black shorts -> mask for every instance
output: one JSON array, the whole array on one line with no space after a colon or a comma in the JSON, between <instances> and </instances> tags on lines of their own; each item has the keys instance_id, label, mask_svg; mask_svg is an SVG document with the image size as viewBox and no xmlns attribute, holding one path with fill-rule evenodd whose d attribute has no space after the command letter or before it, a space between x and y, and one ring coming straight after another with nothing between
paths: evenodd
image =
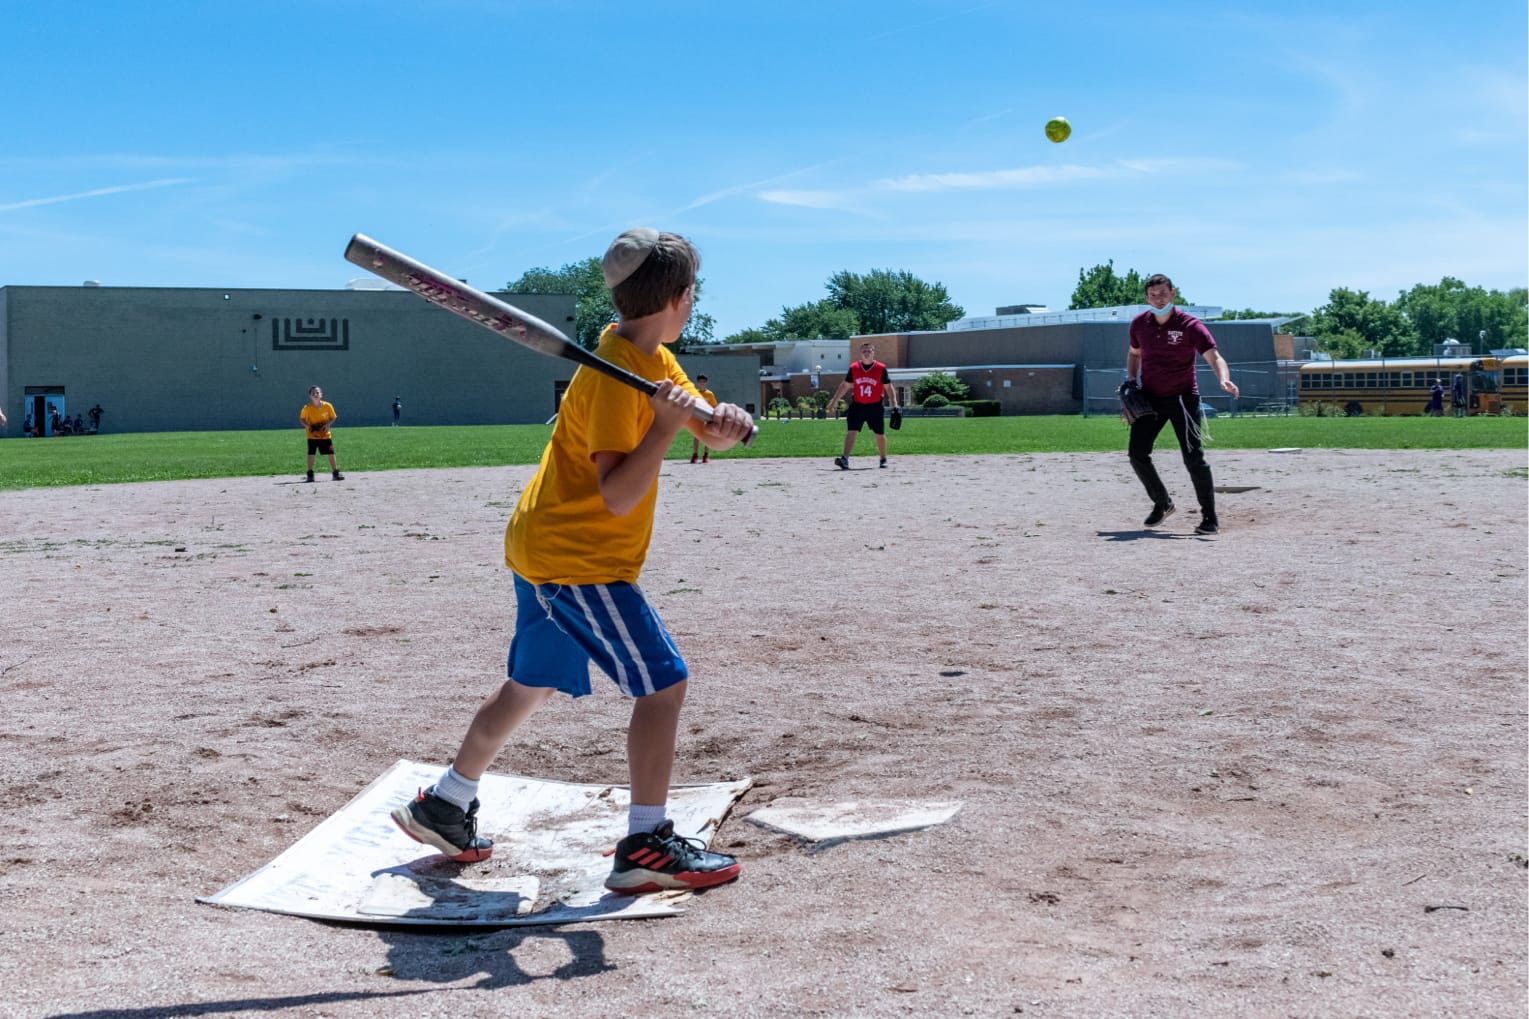
<instances>
[{"instance_id":1,"label":"black shorts","mask_svg":"<svg viewBox=\"0 0 1529 1019\"><path fill-rule=\"evenodd\" d=\"M308 455L312 455L316 453L327 455L333 455L333 446L331 438L318 439L310 438L307 440L308 448Z\"/></svg>"},{"instance_id":2,"label":"black shorts","mask_svg":"<svg viewBox=\"0 0 1529 1019\"><path fill-rule=\"evenodd\" d=\"M851 402L847 414L847 430L858 433L864 426L869 426L873 433L879 435L884 434L884 421L883 406L880 402L874 403L865 403Z\"/></svg>"}]
</instances>

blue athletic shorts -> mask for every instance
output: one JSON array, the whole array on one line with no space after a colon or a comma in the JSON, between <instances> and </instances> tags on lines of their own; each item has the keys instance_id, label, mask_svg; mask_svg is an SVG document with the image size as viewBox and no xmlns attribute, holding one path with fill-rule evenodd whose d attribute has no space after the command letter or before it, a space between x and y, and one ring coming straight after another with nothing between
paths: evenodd
<instances>
[{"instance_id":1,"label":"blue athletic shorts","mask_svg":"<svg viewBox=\"0 0 1529 1019\"><path fill-rule=\"evenodd\" d=\"M688 678L688 669L666 628L638 586L624 582L585 585L533 584L516 574L513 578L517 603L516 629L508 653L507 674L519 684L530 687L551 687L577 697L590 694L589 665L592 660L629 696L637 697L663 690Z\"/></svg>"}]
</instances>

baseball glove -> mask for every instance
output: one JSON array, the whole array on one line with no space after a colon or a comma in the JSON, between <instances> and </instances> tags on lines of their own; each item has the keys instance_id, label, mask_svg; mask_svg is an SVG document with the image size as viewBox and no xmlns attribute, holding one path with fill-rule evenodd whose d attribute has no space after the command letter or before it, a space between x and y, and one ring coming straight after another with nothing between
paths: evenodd
<instances>
[{"instance_id":1,"label":"baseball glove","mask_svg":"<svg viewBox=\"0 0 1529 1019\"><path fill-rule=\"evenodd\" d=\"M900 408L894 406L890 412L888 421L889 427L895 430L899 430L902 423L902 417Z\"/></svg>"},{"instance_id":2,"label":"baseball glove","mask_svg":"<svg viewBox=\"0 0 1529 1019\"><path fill-rule=\"evenodd\" d=\"M1132 380L1126 380L1117 391L1120 398L1123 418L1128 425L1133 425L1139 420L1155 417L1156 412L1147 396L1142 392L1138 384Z\"/></svg>"}]
</instances>

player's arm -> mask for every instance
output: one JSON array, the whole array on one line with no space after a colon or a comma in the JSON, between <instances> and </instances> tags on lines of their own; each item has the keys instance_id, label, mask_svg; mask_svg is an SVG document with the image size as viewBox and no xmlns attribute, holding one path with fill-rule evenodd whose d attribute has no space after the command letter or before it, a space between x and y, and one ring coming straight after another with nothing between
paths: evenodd
<instances>
[{"instance_id":1,"label":"player's arm","mask_svg":"<svg viewBox=\"0 0 1529 1019\"><path fill-rule=\"evenodd\" d=\"M891 408L895 410L898 406L896 391L891 381L889 372L884 366L882 376L882 382L889 399Z\"/></svg>"},{"instance_id":2,"label":"player's arm","mask_svg":"<svg viewBox=\"0 0 1529 1019\"><path fill-rule=\"evenodd\" d=\"M1139 347L1129 345L1125 369L1125 377L1130 380L1140 380L1141 352Z\"/></svg>"},{"instance_id":3,"label":"player's arm","mask_svg":"<svg viewBox=\"0 0 1529 1019\"><path fill-rule=\"evenodd\" d=\"M842 398L851 388L852 384L848 378L840 383L827 405L826 410L831 413L835 408Z\"/></svg>"},{"instance_id":4,"label":"player's arm","mask_svg":"<svg viewBox=\"0 0 1529 1019\"><path fill-rule=\"evenodd\" d=\"M1219 354L1215 348L1210 348L1202 352L1203 358L1215 373L1222 389L1234 397L1239 396L1239 389L1230 379L1229 365Z\"/></svg>"},{"instance_id":5,"label":"player's arm","mask_svg":"<svg viewBox=\"0 0 1529 1019\"><path fill-rule=\"evenodd\" d=\"M676 435L691 419L695 398L685 389L666 379L658 383L658 388L648 400L655 416L647 431L634 449L626 453L608 450L596 452L594 458L601 496L607 508L613 515L623 516L637 506L650 490Z\"/></svg>"}]
</instances>

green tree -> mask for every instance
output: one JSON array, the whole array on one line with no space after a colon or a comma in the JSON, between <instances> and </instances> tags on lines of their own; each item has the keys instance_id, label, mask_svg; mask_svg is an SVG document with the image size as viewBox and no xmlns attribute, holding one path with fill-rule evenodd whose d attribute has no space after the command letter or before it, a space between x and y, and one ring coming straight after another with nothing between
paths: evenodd
<instances>
[{"instance_id":1,"label":"green tree","mask_svg":"<svg viewBox=\"0 0 1529 1019\"><path fill-rule=\"evenodd\" d=\"M857 320L856 333L872 334L938 330L964 315L964 310L952 302L943 284L925 282L907 271L873 270L864 276L845 270L834 274L826 284L829 294L828 301L839 308L853 312Z\"/></svg>"},{"instance_id":2,"label":"green tree","mask_svg":"<svg viewBox=\"0 0 1529 1019\"><path fill-rule=\"evenodd\" d=\"M852 310L840 307L828 300L822 300L814 303L784 308L780 317L768 321L764 330L771 333L779 340L808 340L820 337L831 339L847 339L860 331L858 315Z\"/></svg>"},{"instance_id":3,"label":"green tree","mask_svg":"<svg viewBox=\"0 0 1529 1019\"><path fill-rule=\"evenodd\" d=\"M1471 345L1477 354L1493 349L1526 346L1526 290L1519 288L1506 292L1467 286L1462 280L1445 276L1438 285L1419 284L1399 295L1396 305L1409 321L1417 336L1418 353L1431 354L1435 345L1452 338ZM1486 332L1485 344L1481 338L1481 332Z\"/></svg>"},{"instance_id":4,"label":"green tree","mask_svg":"<svg viewBox=\"0 0 1529 1019\"><path fill-rule=\"evenodd\" d=\"M921 406L925 405L929 397L937 395L950 403L966 399L970 393L969 387L952 374L936 370L918 380L913 386L913 398L915 403Z\"/></svg>"},{"instance_id":5,"label":"green tree","mask_svg":"<svg viewBox=\"0 0 1529 1019\"><path fill-rule=\"evenodd\" d=\"M1338 288L1330 291L1328 303L1313 312L1308 322L1310 334L1316 341L1317 347L1338 357L1359 357L1372 350L1385 357L1405 356L1417 352L1417 335L1411 324L1398 308L1384 301L1370 298L1368 292Z\"/></svg>"},{"instance_id":6,"label":"green tree","mask_svg":"<svg viewBox=\"0 0 1529 1019\"><path fill-rule=\"evenodd\" d=\"M1111 260L1105 264L1097 265L1090 269L1080 269L1078 281L1069 305L1069 310L1142 304L1146 301L1143 283L1145 278L1134 269L1128 270L1124 276L1116 274ZM1175 304L1185 305L1192 303L1176 288Z\"/></svg>"}]
</instances>

